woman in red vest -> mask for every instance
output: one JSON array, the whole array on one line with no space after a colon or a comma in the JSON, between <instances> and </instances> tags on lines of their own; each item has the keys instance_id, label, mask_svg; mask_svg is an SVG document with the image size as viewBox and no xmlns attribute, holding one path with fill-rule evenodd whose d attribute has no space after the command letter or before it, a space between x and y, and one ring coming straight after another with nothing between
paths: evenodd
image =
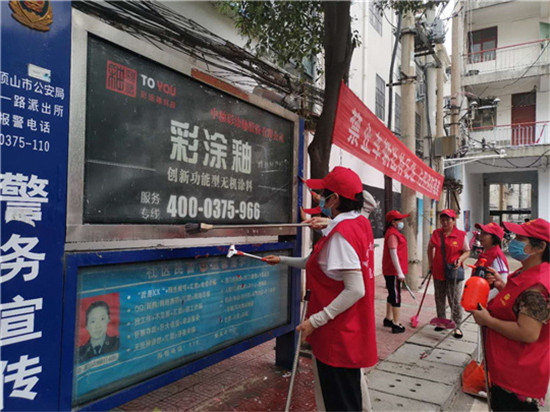
<instances>
[{"instance_id":1,"label":"woman in red vest","mask_svg":"<svg viewBox=\"0 0 550 412\"><path fill-rule=\"evenodd\" d=\"M292 258L281 256L268 256L263 259L270 264L284 263L296 267L305 267L307 288L311 290L311 294L307 317L297 328L311 345L314 358L315 390L317 409L331 411L352 411L371 410L366 379L360 368L371 367L377 363L377 355L374 308L374 241L370 221L360 213L363 206L362 184L358 175L348 168L336 167L322 179L310 179L305 182L310 189L322 190L319 205L324 215L332 218L327 227L322 230L323 237L317 242L309 258Z\"/></svg>"},{"instance_id":2,"label":"woman in red vest","mask_svg":"<svg viewBox=\"0 0 550 412\"><path fill-rule=\"evenodd\" d=\"M440 318L446 318L446 300L447 298L451 309L451 318L458 326L461 322L462 316L462 308L460 304L462 285L461 281L453 280L446 280L445 275L445 264L453 264L456 269L462 266L464 261L469 257L469 246L466 237L466 233L456 228L455 225L456 214L454 210L448 209L440 211L440 218L441 228L434 230L430 239L427 250L429 267L433 274L437 317ZM453 336L458 339L463 337L462 331L458 327L453 331ZM443 257L443 251L442 244L444 244L445 254L445 263ZM442 327L436 327L436 330L442 330Z\"/></svg>"},{"instance_id":3,"label":"woman in red vest","mask_svg":"<svg viewBox=\"0 0 550 412\"><path fill-rule=\"evenodd\" d=\"M382 267L382 272L384 276L388 294L386 306L386 316L383 321L383 327L391 327L393 333L404 333L405 327L399 323L401 300L401 282L405 280L405 276L408 272L408 256L407 241L400 231L405 227L402 219L411 215L403 214L396 210L392 210L386 214L386 218L387 229L385 234Z\"/></svg>"},{"instance_id":4,"label":"woman in red vest","mask_svg":"<svg viewBox=\"0 0 550 412\"><path fill-rule=\"evenodd\" d=\"M501 292L488 304L487 308L472 312L477 324L487 327L485 347L489 378L492 385L490 391L491 407L496 411L537 411L545 397L550 380L550 331L548 323L550 316L549 298L550 286L550 224L543 219L536 219L523 224L503 223L505 228L515 234L515 239L510 242L509 249L511 257L522 262L522 267L508 277L506 284L494 269L490 269L491 275L487 279Z\"/></svg>"},{"instance_id":5,"label":"woman in red vest","mask_svg":"<svg viewBox=\"0 0 550 412\"><path fill-rule=\"evenodd\" d=\"M504 235L504 231L501 226L493 222L486 225L475 224L476 228L480 229L480 240L483 247L483 252L478 257L476 264L479 264L481 259L485 259L486 261L485 266L494 268L505 283L509 272L509 270L507 259L501 249L501 243ZM489 294L489 300L492 300L498 293L498 289L492 288Z\"/></svg>"}]
</instances>

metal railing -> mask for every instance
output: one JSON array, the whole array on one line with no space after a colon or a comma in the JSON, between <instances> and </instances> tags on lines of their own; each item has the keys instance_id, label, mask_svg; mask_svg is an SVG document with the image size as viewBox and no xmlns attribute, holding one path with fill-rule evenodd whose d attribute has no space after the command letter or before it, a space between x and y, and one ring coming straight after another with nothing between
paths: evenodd
<instances>
[{"instance_id":1,"label":"metal railing","mask_svg":"<svg viewBox=\"0 0 550 412\"><path fill-rule=\"evenodd\" d=\"M465 72L468 75L472 75L518 69L547 64L550 63L550 39L544 39L523 43L469 53L464 56Z\"/></svg>"},{"instance_id":2,"label":"metal railing","mask_svg":"<svg viewBox=\"0 0 550 412\"><path fill-rule=\"evenodd\" d=\"M508 125L488 126L473 128L469 129L469 136L471 140L476 146L481 147L483 142L489 147L510 147L525 146L545 144L550 144L550 121L541 121L539 122L521 123Z\"/></svg>"}]
</instances>

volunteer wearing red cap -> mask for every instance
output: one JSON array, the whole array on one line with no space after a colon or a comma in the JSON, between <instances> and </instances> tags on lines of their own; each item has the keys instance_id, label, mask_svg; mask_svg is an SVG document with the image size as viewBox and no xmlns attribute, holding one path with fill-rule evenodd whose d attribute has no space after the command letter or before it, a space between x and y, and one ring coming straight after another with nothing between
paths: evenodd
<instances>
[{"instance_id":1,"label":"volunteer wearing red cap","mask_svg":"<svg viewBox=\"0 0 550 412\"><path fill-rule=\"evenodd\" d=\"M504 234L503 228L494 222L492 222L486 225L475 224L476 228L480 229L480 240L483 247L483 252L478 257L476 264L479 264L481 259L485 259L486 261L485 266L494 268L505 283L509 272L509 268L507 260L501 249L501 244ZM498 289L492 288L489 294L489 300L492 300L498 293Z\"/></svg>"},{"instance_id":2,"label":"volunteer wearing red cap","mask_svg":"<svg viewBox=\"0 0 550 412\"><path fill-rule=\"evenodd\" d=\"M299 268L305 263L307 288L312 291L306 320L297 327L310 343L314 357L315 393L318 410L341 411L371 410L366 379L360 368L375 366L377 359L374 307L374 241L370 221L360 213L363 206L363 188L359 176L348 168L335 167L324 179L307 179L308 188L323 190L319 204L324 215L333 218L322 232L323 236L315 245L312 253L307 259L278 256L269 256L264 259L270 264L285 263Z\"/></svg>"},{"instance_id":3,"label":"volunteer wearing red cap","mask_svg":"<svg viewBox=\"0 0 550 412\"><path fill-rule=\"evenodd\" d=\"M427 250L429 267L433 274L437 317L440 318L446 318L446 300L448 300L451 311L451 318L457 325L460 324L462 317L462 308L460 304L462 287L461 280L447 280L445 274L445 264L454 265L455 270L463 266L463 262L468 258L470 251L465 232L460 230L455 227L456 214L454 210L448 209L440 211L440 218L441 228L434 230L430 239ZM458 326L453 332L453 336L458 339L462 338L463 334ZM436 327L436 330L442 330L442 327ZM443 252L445 255L445 262L443 258Z\"/></svg>"},{"instance_id":4,"label":"volunteer wearing red cap","mask_svg":"<svg viewBox=\"0 0 550 412\"><path fill-rule=\"evenodd\" d=\"M385 215L387 227L384 242L382 269L388 292L386 307L386 316L383 321L383 326L392 328L392 333L404 333L405 327L399 323L401 300L401 282L405 280L405 276L408 272L408 258L407 239L400 233L404 226L403 219L411 215L408 214L402 214L396 210L392 210Z\"/></svg>"},{"instance_id":5,"label":"volunteer wearing red cap","mask_svg":"<svg viewBox=\"0 0 550 412\"><path fill-rule=\"evenodd\" d=\"M548 323L550 316L549 303L550 281L550 224L545 220L540 218L521 224L503 223L504 227L515 235L509 246L510 256L522 262L522 267L508 277L506 284L494 270L488 279L500 292L488 305L487 309L472 311L477 324L488 327L485 346L488 370L491 382L491 403L494 411L514 410L521 411L536 411L544 400L550 380L550 327Z\"/></svg>"}]
</instances>

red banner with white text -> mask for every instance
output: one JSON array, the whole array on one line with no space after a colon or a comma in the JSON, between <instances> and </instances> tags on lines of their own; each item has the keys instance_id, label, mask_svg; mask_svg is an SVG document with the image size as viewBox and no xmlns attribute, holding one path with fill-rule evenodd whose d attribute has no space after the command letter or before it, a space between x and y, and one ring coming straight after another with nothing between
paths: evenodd
<instances>
[{"instance_id":1,"label":"red banner with white text","mask_svg":"<svg viewBox=\"0 0 550 412\"><path fill-rule=\"evenodd\" d=\"M343 82L340 88L338 104L333 134L333 143L385 174L405 185L433 199L438 200L441 193L444 177L433 170L405 146L364 104Z\"/></svg>"}]
</instances>

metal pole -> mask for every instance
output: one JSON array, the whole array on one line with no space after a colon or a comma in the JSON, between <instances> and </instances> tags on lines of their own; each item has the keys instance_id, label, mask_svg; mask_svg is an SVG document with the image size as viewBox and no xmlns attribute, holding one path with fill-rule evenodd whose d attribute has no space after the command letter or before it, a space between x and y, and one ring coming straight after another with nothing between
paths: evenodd
<instances>
[{"instance_id":1,"label":"metal pole","mask_svg":"<svg viewBox=\"0 0 550 412\"><path fill-rule=\"evenodd\" d=\"M436 102L436 131L434 141L435 146L435 139L440 139L445 136L444 123L444 80L446 67L445 66L446 59L444 47L439 47L437 51L440 66L437 70L436 83L437 83ZM439 226L438 212L444 209L443 205L444 201L444 191L442 191L440 198L436 203L436 207L434 223L434 228ZM443 158L440 156L434 157L434 170L444 176L444 169Z\"/></svg>"},{"instance_id":2,"label":"metal pole","mask_svg":"<svg viewBox=\"0 0 550 412\"><path fill-rule=\"evenodd\" d=\"M392 127L393 105L393 77L395 60L401 32L402 18L400 12L397 12L398 19L395 36L396 36L392 53L392 56L390 64L389 81L389 102L387 126L390 131ZM384 179L384 209L386 213L393 209L393 179L385 174Z\"/></svg>"},{"instance_id":3,"label":"metal pole","mask_svg":"<svg viewBox=\"0 0 550 412\"><path fill-rule=\"evenodd\" d=\"M298 340L295 353L292 370L288 393L285 408L285 412L289 411L291 401L296 372L297 370L298 361L300 354L301 339L302 335L302 331L300 329L298 336ZM300 319L301 324L305 319L306 314L311 291L307 290L304 297L304 304L302 312Z\"/></svg>"},{"instance_id":4,"label":"metal pole","mask_svg":"<svg viewBox=\"0 0 550 412\"><path fill-rule=\"evenodd\" d=\"M416 105L415 86L416 66L414 58L415 20L412 12L407 12L403 17L403 25L401 41L402 50L401 65L401 71L404 75L401 88L402 94L402 139L408 149L415 153L416 151L415 126ZM407 279L409 283L415 290L419 282L420 270L420 262L418 258L417 243L417 231L418 225L416 191L407 187L402 184L402 203L401 208L403 213L408 213L412 216L404 220L405 225L403 233L407 240L409 255L409 265Z\"/></svg>"}]
</instances>

